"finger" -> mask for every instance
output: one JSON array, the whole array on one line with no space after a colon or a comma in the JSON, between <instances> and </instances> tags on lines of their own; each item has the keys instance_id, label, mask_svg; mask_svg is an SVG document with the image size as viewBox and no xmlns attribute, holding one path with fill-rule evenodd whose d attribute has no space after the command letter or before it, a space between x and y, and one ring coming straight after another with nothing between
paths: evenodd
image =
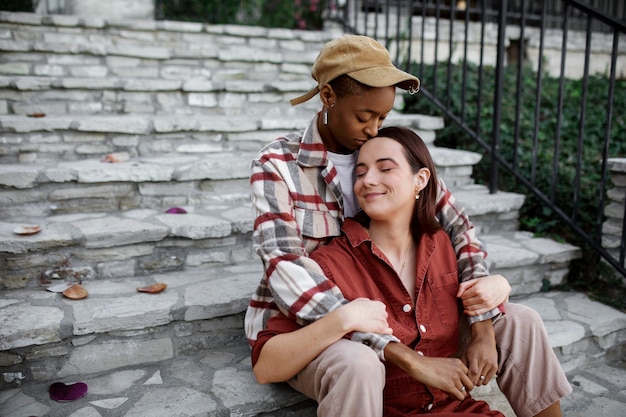
<instances>
[{"instance_id":1,"label":"finger","mask_svg":"<svg viewBox=\"0 0 626 417\"><path fill-rule=\"evenodd\" d=\"M450 392L448 393L455 398L460 401L464 400L467 394L466 389L464 386L460 386L462 387L457 387Z\"/></svg>"},{"instance_id":2,"label":"finger","mask_svg":"<svg viewBox=\"0 0 626 417\"><path fill-rule=\"evenodd\" d=\"M473 293L474 292L465 292L461 298L464 307L468 309L475 309L485 305L484 301L486 301L481 297Z\"/></svg>"},{"instance_id":3,"label":"finger","mask_svg":"<svg viewBox=\"0 0 626 417\"><path fill-rule=\"evenodd\" d=\"M459 284L459 288L457 294L457 298L462 296L467 290L476 284L476 281L475 283L473 279L472 281L466 281Z\"/></svg>"},{"instance_id":4,"label":"finger","mask_svg":"<svg viewBox=\"0 0 626 417\"><path fill-rule=\"evenodd\" d=\"M471 378L476 386L486 385L485 381L487 377L489 368L485 366L477 373L475 378ZM494 373L490 374L493 375L493 374Z\"/></svg>"},{"instance_id":5,"label":"finger","mask_svg":"<svg viewBox=\"0 0 626 417\"><path fill-rule=\"evenodd\" d=\"M493 369L489 371L488 371L484 374L485 378L482 382L483 385L487 385L493 379L491 378L497 377L497 369Z\"/></svg>"},{"instance_id":6,"label":"finger","mask_svg":"<svg viewBox=\"0 0 626 417\"><path fill-rule=\"evenodd\" d=\"M468 367L469 369L467 374L470 380L475 384L478 382L480 373L482 370L482 368L479 368L478 361L474 359L472 359Z\"/></svg>"},{"instance_id":7,"label":"finger","mask_svg":"<svg viewBox=\"0 0 626 417\"><path fill-rule=\"evenodd\" d=\"M462 391L469 391L473 390L475 385L474 384L467 375L462 375L461 377L461 381L465 389Z\"/></svg>"}]
</instances>

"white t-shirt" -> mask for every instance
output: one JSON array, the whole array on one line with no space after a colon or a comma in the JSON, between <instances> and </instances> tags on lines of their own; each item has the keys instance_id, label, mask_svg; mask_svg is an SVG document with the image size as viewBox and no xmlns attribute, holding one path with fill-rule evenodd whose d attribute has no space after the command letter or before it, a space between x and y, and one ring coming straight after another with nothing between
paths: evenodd
<instances>
[{"instance_id":1,"label":"white t-shirt","mask_svg":"<svg viewBox=\"0 0 626 417\"><path fill-rule=\"evenodd\" d=\"M344 212L344 217L353 217L360 209L360 207L354 193L355 169L356 163L358 156L358 151L356 151L351 154L341 154L330 152L328 152L329 158L335 166L341 186L343 196Z\"/></svg>"}]
</instances>

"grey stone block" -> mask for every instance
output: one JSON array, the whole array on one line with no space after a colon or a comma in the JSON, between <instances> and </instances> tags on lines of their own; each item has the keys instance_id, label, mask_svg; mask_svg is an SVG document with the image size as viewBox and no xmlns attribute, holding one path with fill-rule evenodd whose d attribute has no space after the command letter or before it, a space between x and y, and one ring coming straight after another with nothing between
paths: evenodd
<instances>
[{"instance_id":1,"label":"grey stone block","mask_svg":"<svg viewBox=\"0 0 626 417\"><path fill-rule=\"evenodd\" d=\"M0 307L0 346L0 350L7 350L34 345L42 345L50 343L61 341L60 330L61 321L63 318L63 312L59 308L34 306L27 303L20 299L8 300L4 299Z\"/></svg>"},{"instance_id":2,"label":"grey stone block","mask_svg":"<svg viewBox=\"0 0 626 417\"><path fill-rule=\"evenodd\" d=\"M76 221L71 225L82 234L83 245L87 248L98 248L127 245L152 241L157 241L163 239L169 232L168 228L162 225L158 225L131 219L127 219L112 217L103 217Z\"/></svg>"},{"instance_id":3,"label":"grey stone block","mask_svg":"<svg viewBox=\"0 0 626 417\"><path fill-rule=\"evenodd\" d=\"M98 344L91 344L77 347L73 352L67 362L58 373L58 377L65 377L78 374L88 374L121 368L126 366L151 363L167 360L173 358L173 348L171 338L161 338L150 340L138 340L116 341Z\"/></svg>"}]
</instances>

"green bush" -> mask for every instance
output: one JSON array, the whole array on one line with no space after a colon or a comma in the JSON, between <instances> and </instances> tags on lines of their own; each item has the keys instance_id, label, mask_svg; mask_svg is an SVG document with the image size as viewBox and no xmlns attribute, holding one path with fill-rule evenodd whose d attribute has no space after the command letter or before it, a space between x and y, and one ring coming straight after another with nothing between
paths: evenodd
<instances>
[{"instance_id":1,"label":"green bush","mask_svg":"<svg viewBox=\"0 0 626 417\"><path fill-rule=\"evenodd\" d=\"M0 3L0 11L19 12L33 12L34 8L33 7L32 0L2 0Z\"/></svg>"},{"instance_id":2,"label":"green bush","mask_svg":"<svg viewBox=\"0 0 626 417\"><path fill-rule=\"evenodd\" d=\"M528 179L534 178L534 183L547 196L554 195L553 199L568 216L576 213L577 225L594 237L600 194L601 163L607 114L608 78L601 76L591 76L584 92L583 80L565 80L563 88L563 108L558 159L554 161L559 91L559 80L544 73L541 84L541 96L537 137L537 151L533 153L536 112L536 94L537 74L528 67L522 71L522 92L520 98L518 151L514 156L517 68L509 65L505 70L503 86L500 153L503 157ZM583 259L575 262L568 283L573 286L584 289L610 303L626 309L623 291L614 291L616 281L609 269L600 267L599 256L576 234L567 228L562 220L524 187L511 173L500 168L498 189L526 194L526 201L520 212L520 225L522 229L580 246L583 251ZM495 69L483 68L483 89L479 98L478 83L479 68L469 65L466 74L465 119L474 128L479 127L486 142L491 140L493 110ZM434 66L414 66L412 71L417 74L421 70L421 81L431 92L435 88L443 103L448 101L454 115L460 116L462 109L462 65L452 66L449 90L446 81L448 67L446 63L437 66L436 80ZM490 164L487 151L450 120L446 120L444 129L438 133L437 145L483 153L483 162L474 167L474 177L479 184L490 184ZM622 109L626 108L626 81L618 80L615 88L608 157L626 157L626 121ZM441 111L426 99L417 95L407 99L407 112L441 115ZM581 115L581 98L585 92L587 102L582 142L578 143ZM478 98L482 101L480 126L476 126ZM552 186L553 166L556 165L557 181ZM577 165L581 170L580 177L575 176ZM574 196L578 187L577 204Z\"/></svg>"},{"instance_id":3,"label":"green bush","mask_svg":"<svg viewBox=\"0 0 626 417\"><path fill-rule=\"evenodd\" d=\"M214 24L237 24L279 28L314 30L320 30L323 26L322 14L326 4L326 0L245 0L234 1L214 0L161 0L157 6L159 18L167 20L175 20L204 22Z\"/></svg>"}]
</instances>

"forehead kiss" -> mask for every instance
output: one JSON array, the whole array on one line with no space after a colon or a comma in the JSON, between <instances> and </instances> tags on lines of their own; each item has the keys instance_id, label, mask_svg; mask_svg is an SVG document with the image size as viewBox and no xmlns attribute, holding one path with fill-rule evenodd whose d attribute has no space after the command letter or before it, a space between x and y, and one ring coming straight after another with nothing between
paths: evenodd
<instances>
[{"instance_id":1,"label":"forehead kiss","mask_svg":"<svg viewBox=\"0 0 626 417\"><path fill-rule=\"evenodd\" d=\"M384 136L377 136L364 142L359 151L357 163L357 167L383 161L391 161L397 163L408 163L405 151L403 145L396 140L392 138Z\"/></svg>"}]
</instances>

